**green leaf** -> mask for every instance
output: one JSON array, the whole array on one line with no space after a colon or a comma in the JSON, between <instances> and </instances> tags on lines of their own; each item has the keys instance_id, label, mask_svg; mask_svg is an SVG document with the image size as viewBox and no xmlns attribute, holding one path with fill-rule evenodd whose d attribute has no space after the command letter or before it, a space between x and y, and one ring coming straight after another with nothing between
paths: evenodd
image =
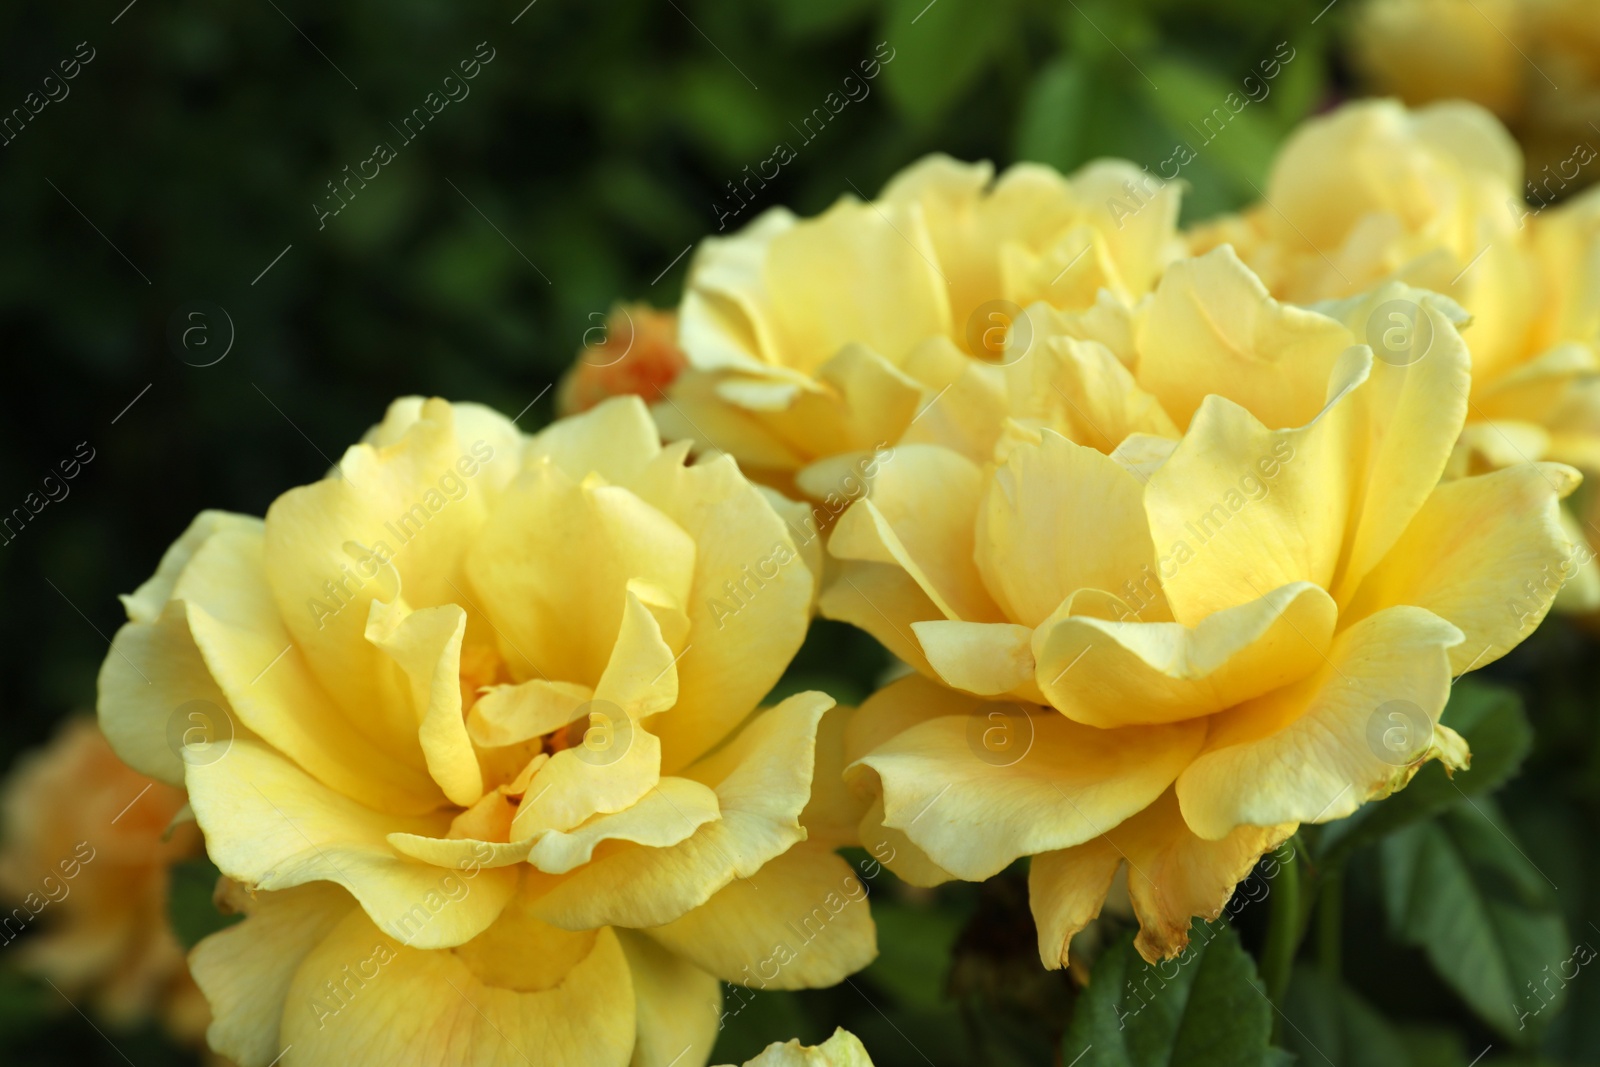
<instances>
[{"instance_id":1,"label":"green leaf","mask_svg":"<svg viewBox=\"0 0 1600 1067\"><path fill-rule=\"evenodd\" d=\"M964 916L953 912L925 907L911 907L884 895L874 895L872 916L878 930L879 956L863 974L908 1007L933 1011L945 1005L944 991L954 945L964 923Z\"/></svg>"},{"instance_id":2,"label":"green leaf","mask_svg":"<svg viewBox=\"0 0 1600 1067\"><path fill-rule=\"evenodd\" d=\"M1482 796L1503 785L1518 769L1532 745L1532 733L1519 698L1513 691L1487 683L1465 680L1456 682L1440 721L1466 738L1472 753L1472 766L1450 777L1437 761L1422 768L1404 790L1378 803L1365 806L1349 818L1328 826L1319 845L1319 863L1337 866L1354 850L1406 826L1438 814L1467 797Z\"/></svg>"},{"instance_id":3,"label":"green leaf","mask_svg":"<svg viewBox=\"0 0 1600 1067\"><path fill-rule=\"evenodd\" d=\"M1018 159L1048 164L1064 172L1071 171L1084 161L1083 148L1086 116L1090 110L1091 71L1085 63L1069 54L1058 57L1038 73L1029 89L1018 120L1015 152Z\"/></svg>"},{"instance_id":4,"label":"green leaf","mask_svg":"<svg viewBox=\"0 0 1600 1067\"><path fill-rule=\"evenodd\" d=\"M1240 82L1228 80L1204 68L1179 59L1152 57L1144 63L1151 79L1160 89L1147 86L1147 102L1177 136L1185 140L1200 157L1209 158L1250 193L1248 182L1260 187L1277 149L1279 139L1275 113L1250 97Z\"/></svg>"},{"instance_id":5,"label":"green leaf","mask_svg":"<svg viewBox=\"0 0 1600 1067\"><path fill-rule=\"evenodd\" d=\"M1511 838L1490 799L1463 800L1434 821L1410 826L1383 840L1380 865L1385 909L1393 936L1424 951L1441 979L1461 996L1478 1015L1512 1041L1527 1042L1559 1011L1566 987L1558 973L1575 951L1548 884Z\"/></svg>"},{"instance_id":6,"label":"green leaf","mask_svg":"<svg viewBox=\"0 0 1600 1067\"><path fill-rule=\"evenodd\" d=\"M1288 1024L1282 1030L1284 1043L1297 1054L1300 1065L1360 1063L1365 1067L1412 1067L1412 1060L1403 1038L1385 1018L1343 984L1331 980L1312 968L1301 964L1293 975L1283 1008Z\"/></svg>"},{"instance_id":7,"label":"green leaf","mask_svg":"<svg viewBox=\"0 0 1600 1067\"><path fill-rule=\"evenodd\" d=\"M1015 17L1008 3L980 3L968 0L889 0L880 34L893 48L892 59L884 64L882 74L887 93L902 112L919 124L928 124L945 112L990 62L1001 44L1012 38Z\"/></svg>"},{"instance_id":8,"label":"green leaf","mask_svg":"<svg viewBox=\"0 0 1600 1067\"><path fill-rule=\"evenodd\" d=\"M1152 967L1136 954L1130 933L1106 951L1096 963L1064 1040L1062 1062L1069 1063L1093 1050L1087 1061L1102 1067L1157 1067L1178 1063L1190 1067L1233 1067L1247 1063L1277 1064L1285 1061L1270 1048L1273 1008L1259 986L1254 962L1240 945L1237 933L1225 923L1195 923L1189 948L1178 957Z\"/></svg>"},{"instance_id":9,"label":"green leaf","mask_svg":"<svg viewBox=\"0 0 1600 1067\"><path fill-rule=\"evenodd\" d=\"M207 859L203 857L176 864L171 868L168 905L169 919L180 943L187 951L207 936L242 920L243 916L225 915L218 911L213 901L213 893L221 872Z\"/></svg>"},{"instance_id":10,"label":"green leaf","mask_svg":"<svg viewBox=\"0 0 1600 1067\"><path fill-rule=\"evenodd\" d=\"M39 1028L48 1020L51 1010L57 1007L64 1007L55 993L36 979L27 977L9 967L0 968L0 1047L4 1047L11 1039L19 1037Z\"/></svg>"},{"instance_id":11,"label":"green leaf","mask_svg":"<svg viewBox=\"0 0 1600 1067\"><path fill-rule=\"evenodd\" d=\"M853 22L875 6L872 0L778 0L775 6L778 23L787 36L798 38L819 36L839 29Z\"/></svg>"},{"instance_id":12,"label":"green leaf","mask_svg":"<svg viewBox=\"0 0 1600 1067\"><path fill-rule=\"evenodd\" d=\"M1326 85L1326 66L1320 42L1311 37L1291 42L1292 60L1280 66L1270 99L1280 123L1286 128L1304 119L1316 104ZM1258 62L1272 62L1275 57Z\"/></svg>"}]
</instances>

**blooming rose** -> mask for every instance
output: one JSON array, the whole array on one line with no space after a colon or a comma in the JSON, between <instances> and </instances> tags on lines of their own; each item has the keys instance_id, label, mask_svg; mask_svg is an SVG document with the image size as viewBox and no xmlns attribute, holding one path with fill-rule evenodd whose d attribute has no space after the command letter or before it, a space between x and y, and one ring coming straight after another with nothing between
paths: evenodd
<instances>
[{"instance_id":1,"label":"blooming rose","mask_svg":"<svg viewBox=\"0 0 1600 1067\"><path fill-rule=\"evenodd\" d=\"M687 444L662 448L642 401L616 398L530 438L484 407L402 399L327 478L278 497L265 518L202 513L136 593L100 676L100 721L121 756L146 773L185 783L211 858L227 877L221 899L249 917L197 946L191 964L215 1014L210 1043L247 1067L362 1064L597 1065L704 1063L717 1030L720 979L785 988L837 982L875 954L866 906L824 910L822 922L787 926L858 884L826 840L809 840L801 818L812 794L814 736L831 699L807 692L751 716L803 639L814 583L779 514L726 457L686 467ZM169 746L169 716L204 701L234 735L197 755ZM737 591L737 611L717 611Z\"/></svg>"},{"instance_id":2,"label":"blooming rose","mask_svg":"<svg viewBox=\"0 0 1600 1067\"><path fill-rule=\"evenodd\" d=\"M1472 105L1452 102L1409 111L1391 100L1352 104L1305 124L1279 152L1263 202L1240 215L1201 226L1188 235L1197 252L1230 242L1278 298L1302 304L1349 295L1391 278L1447 294L1472 317L1464 336L1471 351L1472 385L1467 421L1450 471L1484 470L1528 460L1550 459L1600 471L1600 321L1594 312L1600 256L1600 202L1589 197L1543 210L1523 201L1521 153L1493 116ZM1426 325L1406 306L1394 305L1361 335L1388 361L1407 361L1428 344ZM1572 607L1600 607L1600 573L1590 560L1573 562L1568 569L1584 576L1565 597Z\"/></svg>"},{"instance_id":3,"label":"blooming rose","mask_svg":"<svg viewBox=\"0 0 1600 1067\"><path fill-rule=\"evenodd\" d=\"M1147 292L1176 250L1177 188L1151 189L1148 177L1127 162L1094 162L1068 179L1041 165L1019 164L995 179L991 167L931 155L894 178L875 202L843 198L820 217L801 221L782 208L769 211L734 236L706 239L695 255L680 312L679 340L690 366L653 410L668 439L692 438L736 456L747 471L785 489L803 469L827 457L859 455L895 441L970 361L999 361L1021 307L1039 300L1068 310L1090 308L1100 299L1130 301Z\"/></svg>"},{"instance_id":4,"label":"blooming rose","mask_svg":"<svg viewBox=\"0 0 1600 1067\"><path fill-rule=\"evenodd\" d=\"M584 334L585 345L557 389L557 413L567 415L586 411L609 397L635 394L653 402L687 365L676 341L677 317L673 311L660 311L643 304L617 304L603 323L591 326Z\"/></svg>"},{"instance_id":5,"label":"blooming rose","mask_svg":"<svg viewBox=\"0 0 1600 1067\"><path fill-rule=\"evenodd\" d=\"M871 1062L857 1037L842 1029L837 1029L828 1040L817 1046L802 1046L798 1040L772 1044L756 1057L746 1062L742 1067L871 1067Z\"/></svg>"},{"instance_id":6,"label":"blooming rose","mask_svg":"<svg viewBox=\"0 0 1600 1067\"><path fill-rule=\"evenodd\" d=\"M1132 372L1101 342L1053 336L1039 349L1079 392L1061 398L1088 428L1013 421L1003 462L986 465L942 444L902 444L836 526L827 547L842 564L821 598L823 613L865 628L918 671L871 696L853 716L847 735L848 772L867 803L861 839L893 846L896 870L918 884L990 878L1021 856L1031 856L1031 898L1046 966L1063 965L1071 937L1094 917L1124 862L1147 960L1181 951L1193 915L1214 917L1258 857L1305 823L1338 819L1403 786L1428 758L1464 767L1466 744L1440 718L1453 676L1495 660L1527 636L1548 609L1573 546L1558 518L1558 502L1578 481L1562 464L1531 464L1440 482L1468 409L1469 359L1448 300L1395 285L1315 311L1277 303L1227 249L1173 265L1133 322ZM1374 309L1398 298L1415 302L1434 335L1426 354L1404 366L1376 359L1361 334ZM1151 432L1162 419L1182 436Z\"/></svg>"},{"instance_id":7,"label":"blooming rose","mask_svg":"<svg viewBox=\"0 0 1600 1067\"><path fill-rule=\"evenodd\" d=\"M1413 106L1454 99L1471 100L1508 119L1520 113L1525 103L1524 57L1518 53L1519 40L1526 46L1531 28L1526 0L1366 0L1355 22L1354 60L1364 75L1381 93L1397 95Z\"/></svg>"},{"instance_id":8,"label":"blooming rose","mask_svg":"<svg viewBox=\"0 0 1600 1067\"><path fill-rule=\"evenodd\" d=\"M0 915L0 946L12 948L24 969L52 981L69 998L86 997L99 1015L118 1027L130 1027L155 1015L185 1044L199 1039L206 1026L205 1004L190 978L182 950L168 922L169 873L172 864L200 854L200 835L191 822L175 822L185 803L182 791L140 775L120 762L92 720L70 719L47 747L24 756L7 781L0 802L5 828L0 856L0 897L13 908Z\"/></svg>"},{"instance_id":9,"label":"blooming rose","mask_svg":"<svg viewBox=\"0 0 1600 1067\"><path fill-rule=\"evenodd\" d=\"M1353 38L1355 64L1376 92L1396 95L1413 106L1449 99L1470 100L1492 110L1512 127L1529 156L1527 176L1533 185L1570 167L1575 146L1593 142L1593 122L1600 121L1600 9L1589 0L1371 0L1359 8ZM1584 186L1595 180L1595 170L1574 168L1564 179Z\"/></svg>"}]
</instances>

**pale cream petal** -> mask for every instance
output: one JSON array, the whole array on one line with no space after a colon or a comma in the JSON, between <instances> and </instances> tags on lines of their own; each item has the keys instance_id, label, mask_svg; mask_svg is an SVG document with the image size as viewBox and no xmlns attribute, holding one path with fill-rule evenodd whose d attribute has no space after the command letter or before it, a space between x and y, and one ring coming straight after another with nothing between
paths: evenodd
<instances>
[{"instance_id":1,"label":"pale cream petal","mask_svg":"<svg viewBox=\"0 0 1600 1067\"><path fill-rule=\"evenodd\" d=\"M1138 384L1130 372L1106 344L1073 337L1068 317L1052 313L1038 304L1027 312L1039 333L1027 356L1005 367L1011 417L1033 427L1052 429L1070 440L1110 454L1130 435L1135 433L1174 438L1179 435L1175 424L1157 399Z\"/></svg>"},{"instance_id":2,"label":"pale cream petal","mask_svg":"<svg viewBox=\"0 0 1600 1067\"><path fill-rule=\"evenodd\" d=\"M1466 314L1446 298L1395 284L1359 298L1325 307L1366 339L1395 321L1414 332L1403 363L1380 357L1373 362L1369 379L1353 393L1365 426L1356 430L1353 445L1367 456L1360 484L1365 489L1337 582L1330 590L1343 605L1360 581L1394 544L1443 475L1467 417L1473 358L1456 326L1466 321ZM1427 343L1421 355L1414 349Z\"/></svg>"},{"instance_id":3,"label":"pale cream petal","mask_svg":"<svg viewBox=\"0 0 1600 1067\"><path fill-rule=\"evenodd\" d=\"M672 707L679 698L677 654L665 639L656 615L643 601L630 582L617 638L604 672L595 686L595 700L612 704L639 720Z\"/></svg>"},{"instance_id":4,"label":"pale cream petal","mask_svg":"<svg viewBox=\"0 0 1600 1067\"><path fill-rule=\"evenodd\" d=\"M1203 722L1104 731L1074 723L1052 709L989 703L971 715L932 719L905 731L861 759L882 778L887 826L902 830L940 866L967 880L988 879L1018 857L1082 844L1153 802L1185 767L1204 739ZM991 731L1006 731L1005 745L992 743Z\"/></svg>"},{"instance_id":5,"label":"pale cream petal","mask_svg":"<svg viewBox=\"0 0 1600 1067\"><path fill-rule=\"evenodd\" d=\"M747 1061L744 1067L873 1067L865 1049L855 1036L841 1029L837 1029L828 1040L817 1046L802 1046L797 1038L781 1043L773 1043L752 1060Z\"/></svg>"},{"instance_id":6,"label":"pale cream petal","mask_svg":"<svg viewBox=\"0 0 1600 1067\"><path fill-rule=\"evenodd\" d=\"M534 839L506 842L457 837L447 838L393 831L384 838L400 854L440 868L467 870L477 867L496 868L522 863L534 844ZM504 803L504 798L492 792L485 801L492 797Z\"/></svg>"},{"instance_id":7,"label":"pale cream petal","mask_svg":"<svg viewBox=\"0 0 1600 1067\"><path fill-rule=\"evenodd\" d=\"M924 676L908 674L889 683L867 698L845 726L844 759L847 765L854 764L873 750L914 726L931 719L973 713L987 702L982 699L952 690Z\"/></svg>"},{"instance_id":8,"label":"pale cream petal","mask_svg":"<svg viewBox=\"0 0 1600 1067\"><path fill-rule=\"evenodd\" d=\"M216 533L232 530L260 530L262 521L254 517L207 509L199 513L175 542L165 551L154 575L139 586L133 593L119 597L131 622L153 623L159 617L181 574L197 549Z\"/></svg>"},{"instance_id":9,"label":"pale cream petal","mask_svg":"<svg viewBox=\"0 0 1600 1067\"><path fill-rule=\"evenodd\" d=\"M937 255L920 212L897 206L866 205L847 197L807 224L790 228L772 238L763 268L768 305L766 309L786 365L812 373L849 342L860 343L897 363L925 336L948 333L951 313L946 283L934 265ZM850 299L838 299L839 293L850 293Z\"/></svg>"},{"instance_id":10,"label":"pale cream petal","mask_svg":"<svg viewBox=\"0 0 1600 1067\"><path fill-rule=\"evenodd\" d=\"M1301 581L1236 607L1216 611L1191 629L1177 623L1102 620L1088 616L1059 614L1033 633L1033 655L1037 657L1038 686L1054 706L1070 718L1091 726L1112 727L1190 719L1219 711L1304 677L1321 666L1339 618L1333 600L1320 588Z\"/></svg>"},{"instance_id":11,"label":"pale cream petal","mask_svg":"<svg viewBox=\"0 0 1600 1067\"><path fill-rule=\"evenodd\" d=\"M679 344L693 367L734 369L780 376L784 368L777 367L779 343L765 306L769 304L763 267L773 240L798 224L797 218L787 208L775 207L761 213L749 225L727 236L704 238L692 256L679 313Z\"/></svg>"},{"instance_id":12,"label":"pale cream petal","mask_svg":"<svg viewBox=\"0 0 1600 1067\"><path fill-rule=\"evenodd\" d=\"M788 472L802 467L809 458L783 439L765 420L761 413L748 411L730 404L719 395L717 390L723 379L722 374L691 369L678 377L650 410L663 439L674 442L693 441L697 453L709 450L722 451L737 457L747 471Z\"/></svg>"},{"instance_id":13,"label":"pale cream petal","mask_svg":"<svg viewBox=\"0 0 1600 1067\"><path fill-rule=\"evenodd\" d=\"M1442 753L1438 719L1449 693L1451 672L1449 650L1463 639L1457 627L1420 607L1398 606L1370 615L1337 636L1322 668L1302 681L1215 716L1203 749L1177 780L1177 792L1185 821L1198 836L1217 841L1242 825L1267 826L1293 822L1318 823L1343 818L1369 800L1383 797L1403 786L1426 760ZM1393 721L1407 733L1401 752L1387 744L1385 729Z\"/></svg>"},{"instance_id":14,"label":"pale cream petal","mask_svg":"<svg viewBox=\"0 0 1600 1067\"><path fill-rule=\"evenodd\" d=\"M447 811L428 816L393 816L368 809L326 787L258 742L236 740L224 758L209 764L190 764L187 776L190 801L206 839L210 857L224 874L256 890L280 890L320 880L344 885L380 926L422 947L459 945L492 923L514 887L514 871L483 871L468 899L435 908L442 882L456 877L456 872L401 858L387 843L387 835L395 831L442 838L450 822Z\"/></svg>"},{"instance_id":15,"label":"pale cream petal","mask_svg":"<svg viewBox=\"0 0 1600 1067\"><path fill-rule=\"evenodd\" d=\"M763 384L771 398L758 394L754 383L741 382L743 396L735 396L733 381L719 387L719 394L737 406L762 414L762 423L799 454L812 459L842 452L880 448L897 440L927 401L923 386L877 352L863 344L847 344L815 370L815 381L804 391L795 386Z\"/></svg>"},{"instance_id":16,"label":"pale cream petal","mask_svg":"<svg viewBox=\"0 0 1600 1067\"><path fill-rule=\"evenodd\" d=\"M923 888L929 888L955 880L957 876L939 866L901 830L891 828L883 825L884 807L881 793L877 793L873 802L862 819L859 829L860 840L877 862L893 871L897 877L911 885ZM875 790L879 788L876 774L870 774Z\"/></svg>"},{"instance_id":17,"label":"pale cream petal","mask_svg":"<svg viewBox=\"0 0 1600 1067\"><path fill-rule=\"evenodd\" d=\"M358 906L344 889L325 883L314 883L246 898L246 920L204 938L189 955L189 969L207 999L212 1018L206 1033L209 1046L242 1067L267 1067L285 1051L280 1031L291 982L304 959Z\"/></svg>"},{"instance_id":18,"label":"pale cream petal","mask_svg":"<svg viewBox=\"0 0 1600 1067\"><path fill-rule=\"evenodd\" d=\"M818 725L815 746L815 761L811 795L801 816L801 822L808 832L808 840L832 847L859 845L858 828L867 806L847 785L844 776L847 732L857 708L840 705L829 710Z\"/></svg>"},{"instance_id":19,"label":"pale cream petal","mask_svg":"<svg viewBox=\"0 0 1600 1067\"><path fill-rule=\"evenodd\" d=\"M1344 615L1345 625L1400 603L1425 608L1461 629L1465 639L1450 650L1451 670L1456 674L1487 665L1511 650L1541 622L1562 586L1575 575L1582 556L1561 519L1560 499L1576 488L1580 477L1573 469L1555 464L1522 464L1498 472L1440 483L1400 539L1362 584Z\"/></svg>"},{"instance_id":20,"label":"pale cream petal","mask_svg":"<svg viewBox=\"0 0 1600 1067\"><path fill-rule=\"evenodd\" d=\"M100 727L119 757L139 772L172 785L182 785L185 765L178 750L169 741L170 719L185 705L198 700L202 716L231 715L227 698L210 675L190 633L185 604L168 602L152 621L128 621L117 632L99 673L97 710Z\"/></svg>"},{"instance_id":21,"label":"pale cream petal","mask_svg":"<svg viewBox=\"0 0 1600 1067\"><path fill-rule=\"evenodd\" d=\"M570 830L596 815L620 812L639 801L659 783L661 775L661 752L659 739L624 709L597 703L589 705L589 724L579 745L557 752L534 772L510 829L510 840L522 840L548 830Z\"/></svg>"},{"instance_id":22,"label":"pale cream petal","mask_svg":"<svg viewBox=\"0 0 1600 1067\"><path fill-rule=\"evenodd\" d=\"M753 876L730 883L702 905L670 923L644 931L651 938L723 980L763 988L796 989L832 986L869 964L877 954L875 929L870 914L866 887L845 861L822 846L804 842L770 861Z\"/></svg>"},{"instance_id":23,"label":"pale cream petal","mask_svg":"<svg viewBox=\"0 0 1600 1067\"><path fill-rule=\"evenodd\" d=\"M630 1067L680 1067L685 1064L698 1064L708 1059L720 1031L723 997L720 983L711 975L638 932L617 929L616 936L628 960L636 1002L637 1036Z\"/></svg>"}]
</instances>

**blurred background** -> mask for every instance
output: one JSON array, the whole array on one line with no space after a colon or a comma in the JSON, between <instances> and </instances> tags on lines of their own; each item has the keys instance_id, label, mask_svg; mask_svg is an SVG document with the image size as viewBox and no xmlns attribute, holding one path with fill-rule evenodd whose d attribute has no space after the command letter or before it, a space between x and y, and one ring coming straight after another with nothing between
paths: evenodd
<instances>
[{"instance_id":1,"label":"blurred background","mask_svg":"<svg viewBox=\"0 0 1600 1067\"><path fill-rule=\"evenodd\" d=\"M98 0L86 5L8 5L0 10L0 308L10 410L0 420L0 515L26 506L29 521L0 535L0 674L7 728L0 736L0 771L94 706L96 672L123 614L114 596L133 590L200 508L260 514L284 488L313 480L403 393L485 401L533 430L553 417L553 384L617 299L673 306L695 241L781 203L809 215L844 193L874 194L890 174L931 150L1003 164L1034 159L1068 171L1097 156L1123 156L1153 169L1265 58L1293 58L1185 173L1187 222L1254 200L1283 135L1304 116L1366 90L1384 61L1353 62L1360 0L641 0L311 5L299 0ZM1055 1063L1076 990L1065 975L1040 971L1020 872L989 883L914 894L885 873L871 883L884 957L848 985L815 994L758 994L729 1019L715 1062L744 1059L772 1039L821 1039L838 1023L860 1034L879 1064ZM1573 941L1600 941L1591 871L1600 750L1588 637L1555 622L1493 673L1527 702L1539 743L1499 802L1553 888L1528 890L1525 910ZM1488 1044L1491 1062L1600 1063L1600 977L1579 978L1523 1059L1504 1058L1523 1036L1488 1024L1430 970L1424 949L1386 937L1379 883L1354 878L1343 942L1348 971L1367 975L1361 1011L1306 1026L1377 1027L1383 1038L1352 1036L1350 1063L1466 1063ZM160 1064L199 1062L152 1014L96 1012L93 993L56 987L16 967L32 929L0 946L0 1063ZM887 663L823 622L784 683L860 700ZM185 946L218 925L204 859L176 866L168 915ZM795 154L747 205L732 191L783 143ZM1235 923L1249 948L1259 944L1262 909L1241 908ZM1454 42L1443 53L1473 87L1474 53ZM1460 90L1441 76L1401 87L1419 98ZM78 476L41 493L42 479L75 457ZM443 80L466 61L478 72L448 99ZM1493 102L1513 124L1526 101L1508 90ZM88 764L61 787L90 789L101 773ZM844 86L871 59L878 76ZM1411 76L1424 56L1390 61ZM1527 917L1495 913L1502 932ZM367 164L381 141L395 154Z\"/></svg>"}]
</instances>

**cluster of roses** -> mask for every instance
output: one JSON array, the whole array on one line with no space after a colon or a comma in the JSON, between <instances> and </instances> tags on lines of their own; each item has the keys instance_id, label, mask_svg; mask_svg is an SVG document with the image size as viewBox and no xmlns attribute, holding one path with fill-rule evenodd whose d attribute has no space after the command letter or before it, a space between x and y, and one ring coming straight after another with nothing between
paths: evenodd
<instances>
[{"instance_id":1,"label":"cluster of roses","mask_svg":"<svg viewBox=\"0 0 1600 1067\"><path fill-rule=\"evenodd\" d=\"M1441 718L1453 677L1493 661L1524 639L1560 595L1588 607L1599 585L1566 497L1600 458L1600 198L1518 218L1521 157L1499 123L1476 107L1357 103L1307 124L1284 148L1260 206L1184 233L1174 184L1130 214L1113 209L1138 167L1100 161L1073 175L924 159L867 204L848 197L814 220L773 209L740 233L702 243L669 342L581 366L564 395L590 399L650 381L650 402L616 394L531 436L481 405L403 398L325 479L279 496L264 518L202 513L135 593L100 676L100 725L122 759L144 774L184 788L229 902L247 918L200 943L189 962L213 1014L210 1045L239 1064L703 1065L717 1036L723 981L792 989L837 983L874 958L875 931L837 846L864 844L913 885L989 878L1025 856L1043 965L1060 968L1122 868L1148 960L1182 951L1193 916L1216 916L1258 859L1304 824L1336 820L1401 787L1429 758L1464 767L1467 745ZM857 708L808 691L760 709L818 614L863 628L910 668ZM440 511L329 617L305 606L477 440L493 447L469 494ZM172 711L196 700L224 710L233 732L225 756L191 759L169 742ZM866 1062L844 1034L827 1054L778 1046L763 1063ZM321 1009L375 953L385 965L331 1016Z\"/></svg>"}]
</instances>

